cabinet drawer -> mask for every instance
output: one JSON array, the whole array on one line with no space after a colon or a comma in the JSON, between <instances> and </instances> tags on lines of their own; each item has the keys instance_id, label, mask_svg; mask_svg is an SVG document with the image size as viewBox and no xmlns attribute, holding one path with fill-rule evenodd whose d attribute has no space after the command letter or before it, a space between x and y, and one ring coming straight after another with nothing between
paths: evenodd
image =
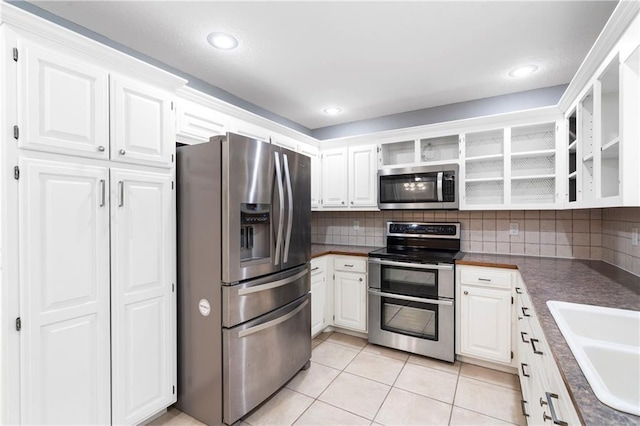
<instances>
[{"instance_id":1,"label":"cabinet drawer","mask_svg":"<svg viewBox=\"0 0 640 426\"><path fill-rule=\"evenodd\" d=\"M360 258L338 258L334 260L334 270L338 271L366 273L367 262L366 258L358 259Z\"/></svg>"},{"instance_id":2,"label":"cabinet drawer","mask_svg":"<svg viewBox=\"0 0 640 426\"><path fill-rule=\"evenodd\" d=\"M512 281L514 276L514 272L510 270L504 270L496 268L468 267L460 268L460 275L461 283L466 284L501 288L510 289L512 285Z\"/></svg>"}]
</instances>

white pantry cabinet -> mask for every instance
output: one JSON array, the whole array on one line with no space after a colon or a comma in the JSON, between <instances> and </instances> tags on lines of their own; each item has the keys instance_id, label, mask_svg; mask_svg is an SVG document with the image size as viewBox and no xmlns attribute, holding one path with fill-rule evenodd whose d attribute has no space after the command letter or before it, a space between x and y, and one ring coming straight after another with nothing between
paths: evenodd
<instances>
[{"instance_id":1,"label":"white pantry cabinet","mask_svg":"<svg viewBox=\"0 0 640 426\"><path fill-rule=\"evenodd\" d=\"M363 332L367 331L367 259L354 256L349 257L338 257L334 259L334 325L357 331Z\"/></svg>"},{"instance_id":2,"label":"white pantry cabinet","mask_svg":"<svg viewBox=\"0 0 640 426\"><path fill-rule=\"evenodd\" d=\"M458 354L505 364L511 364L512 356L512 285L515 278L515 271L459 265L456 269L457 276L458 296L457 318Z\"/></svg>"},{"instance_id":3,"label":"white pantry cabinet","mask_svg":"<svg viewBox=\"0 0 640 426\"><path fill-rule=\"evenodd\" d=\"M87 166L68 162L22 159L20 163L21 177L19 181L20 286L21 336L21 421L25 424L108 424L110 420L110 364L109 219L108 194L109 170L104 167Z\"/></svg>"},{"instance_id":4,"label":"white pantry cabinet","mask_svg":"<svg viewBox=\"0 0 640 426\"><path fill-rule=\"evenodd\" d=\"M170 173L155 173L117 169L111 169L111 237L112 281L111 285L112 383L112 392L116 397L112 401L113 424L136 424L175 401L176 365L175 327L176 315L175 308L176 302L172 259L175 234L172 195L172 179Z\"/></svg>"}]
</instances>

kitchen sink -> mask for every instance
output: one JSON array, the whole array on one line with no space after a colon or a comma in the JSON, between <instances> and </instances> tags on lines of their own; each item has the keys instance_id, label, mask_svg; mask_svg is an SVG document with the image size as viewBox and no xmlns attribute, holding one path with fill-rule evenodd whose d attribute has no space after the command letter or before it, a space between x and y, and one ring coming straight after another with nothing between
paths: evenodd
<instances>
[{"instance_id":1,"label":"kitchen sink","mask_svg":"<svg viewBox=\"0 0 640 426\"><path fill-rule=\"evenodd\" d=\"M635 415L640 415L640 312L611 308L555 301L548 301L547 304L558 326L598 400L613 408Z\"/></svg>"}]
</instances>

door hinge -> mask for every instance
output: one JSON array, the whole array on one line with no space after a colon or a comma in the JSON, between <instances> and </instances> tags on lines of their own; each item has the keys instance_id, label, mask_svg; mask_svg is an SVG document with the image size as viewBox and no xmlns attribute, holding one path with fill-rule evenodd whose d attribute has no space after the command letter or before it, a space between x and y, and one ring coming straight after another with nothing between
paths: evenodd
<instances>
[{"instance_id":1,"label":"door hinge","mask_svg":"<svg viewBox=\"0 0 640 426\"><path fill-rule=\"evenodd\" d=\"M174 162L174 158L175 158L174 154L172 154L171 157L172 164Z\"/></svg>"},{"instance_id":2,"label":"door hinge","mask_svg":"<svg viewBox=\"0 0 640 426\"><path fill-rule=\"evenodd\" d=\"M176 385L172 386L172 393L175 394L175 386Z\"/></svg>"},{"instance_id":3,"label":"door hinge","mask_svg":"<svg viewBox=\"0 0 640 426\"><path fill-rule=\"evenodd\" d=\"M15 322L16 330L17 331L21 331L21 318L19 317L17 317Z\"/></svg>"},{"instance_id":4,"label":"door hinge","mask_svg":"<svg viewBox=\"0 0 640 426\"><path fill-rule=\"evenodd\" d=\"M175 285L176 284L172 283L172 292L175 292Z\"/></svg>"},{"instance_id":5,"label":"door hinge","mask_svg":"<svg viewBox=\"0 0 640 426\"><path fill-rule=\"evenodd\" d=\"M13 59L16 63L18 60L18 50L15 46L13 49Z\"/></svg>"},{"instance_id":6,"label":"door hinge","mask_svg":"<svg viewBox=\"0 0 640 426\"><path fill-rule=\"evenodd\" d=\"M19 180L20 174L19 166L14 166L14 178L15 180Z\"/></svg>"},{"instance_id":7,"label":"door hinge","mask_svg":"<svg viewBox=\"0 0 640 426\"><path fill-rule=\"evenodd\" d=\"M335 322L335 315L333 315L333 319Z\"/></svg>"},{"instance_id":8,"label":"door hinge","mask_svg":"<svg viewBox=\"0 0 640 426\"><path fill-rule=\"evenodd\" d=\"M18 140L19 138L19 127L18 125L14 125L13 129L13 133L14 139Z\"/></svg>"},{"instance_id":9,"label":"door hinge","mask_svg":"<svg viewBox=\"0 0 640 426\"><path fill-rule=\"evenodd\" d=\"M172 191L174 188L174 183L172 180L171 185Z\"/></svg>"},{"instance_id":10,"label":"door hinge","mask_svg":"<svg viewBox=\"0 0 640 426\"><path fill-rule=\"evenodd\" d=\"M514 302L514 298L515 297L511 296L511 303L513 306Z\"/></svg>"},{"instance_id":11,"label":"door hinge","mask_svg":"<svg viewBox=\"0 0 640 426\"><path fill-rule=\"evenodd\" d=\"M511 352L511 359L515 358L514 357L514 354L512 350Z\"/></svg>"},{"instance_id":12,"label":"door hinge","mask_svg":"<svg viewBox=\"0 0 640 426\"><path fill-rule=\"evenodd\" d=\"M171 101L171 110L174 110L174 103L175 102Z\"/></svg>"}]
</instances>

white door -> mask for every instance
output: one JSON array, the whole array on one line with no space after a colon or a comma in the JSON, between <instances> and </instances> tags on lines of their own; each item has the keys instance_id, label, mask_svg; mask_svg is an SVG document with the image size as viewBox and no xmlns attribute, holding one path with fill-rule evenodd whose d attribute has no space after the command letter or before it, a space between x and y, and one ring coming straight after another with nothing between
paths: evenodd
<instances>
[{"instance_id":1,"label":"white door","mask_svg":"<svg viewBox=\"0 0 640 426\"><path fill-rule=\"evenodd\" d=\"M176 401L175 386L176 363L175 320L175 295L172 281L174 274L173 242L175 238L175 225L170 174L151 173L111 169L111 201L111 246L112 270L111 294L112 324L112 404L114 424L135 424Z\"/></svg>"},{"instance_id":2,"label":"white door","mask_svg":"<svg viewBox=\"0 0 640 426\"><path fill-rule=\"evenodd\" d=\"M322 207L347 207L347 201L348 187L347 183L348 175L347 171L348 167L347 148L342 148L323 151L322 156Z\"/></svg>"},{"instance_id":3,"label":"white door","mask_svg":"<svg viewBox=\"0 0 640 426\"><path fill-rule=\"evenodd\" d=\"M19 42L18 115L18 146L22 148L105 159L109 158L109 120L108 73L63 51L53 50L38 46L26 40Z\"/></svg>"},{"instance_id":4,"label":"white door","mask_svg":"<svg viewBox=\"0 0 640 426\"><path fill-rule=\"evenodd\" d=\"M111 159L121 162L154 165L170 165L175 151L175 135L172 110L172 101L169 93L151 86L120 76L111 75L110 84L111 102L110 106L111 122Z\"/></svg>"},{"instance_id":5,"label":"white door","mask_svg":"<svg viewBox=\"0 0 640 426\"><path fill-rule=\"evenodd\" d=\"M311 275L311 324L311 334L314 336L322 331L327 325L325 317L325 305L327 302L327 294L326 271L319 271Z\"/></svg>"},{"instance_id":6,"label":"white door","mask_svg":"<svg viewBox=\"0 0 640 426\"><path fill-rule=\"evenodd\" d=\"M376 156L377 152L375 144L374 146L349 147L348 153L349 159L348 163L349 201L350 206L355 207L377 207L376 182L377 177Z\"/></svg>"},{"instance_id":7,"label":"white door","mask_svg":"<svg viewBox=\"0 0 640 426\"><path fill-rule=\"evenodd\" d=\"M511 363L511 296L510 291L503 291L479 288L468 286L461 286L461 322L460 326L461 338L460 354L469 355L506 363Z\"/></svg>"},{"instance_id":8,"label":"white door","mask_svg":"<svg viewBox=\"0 0 640 426\"><path fill-rule=\"evenodd\" d=\"M194 144L208 142L212 136L221 135L225 134L229 126L229 117L226 115L214 110L186 100L179 100L177 107L177 133L176 138L178 142L189 144Z\"/></svg>"},{"instance_id":9,"label":"white door","mask_svg":"<svg viewBox=\"0 0 640 426\"><path fill-rule=\"evenodd\" d=\"M366 332L366 274L335 272L334 290L335 292L335 325Z\"/></svg>"},{"instance_id":10,"label":"white door","mask_svg":"<svg viewBox=\"0 0 640 426\"><path fill-rule=\"evenodd\" d=\"M317 148L309 145L301 144L300 149L301 153L311 158L311 208L316 210L321 205L319 204L321 196L321 165L320 156Z\"/></svg>"},{"instance_id":11,"label":"white door","mask_svg":"<svg viewBox=\"0 0 640 426\"><path fill-rule=\"evenodd\" d=\"M21 356L21 419L23 424L109 424L110 420L109 251L108 169L62 162L22 159L20 163L19 199L20 268Z\"/></svg>"}]
</instances>

